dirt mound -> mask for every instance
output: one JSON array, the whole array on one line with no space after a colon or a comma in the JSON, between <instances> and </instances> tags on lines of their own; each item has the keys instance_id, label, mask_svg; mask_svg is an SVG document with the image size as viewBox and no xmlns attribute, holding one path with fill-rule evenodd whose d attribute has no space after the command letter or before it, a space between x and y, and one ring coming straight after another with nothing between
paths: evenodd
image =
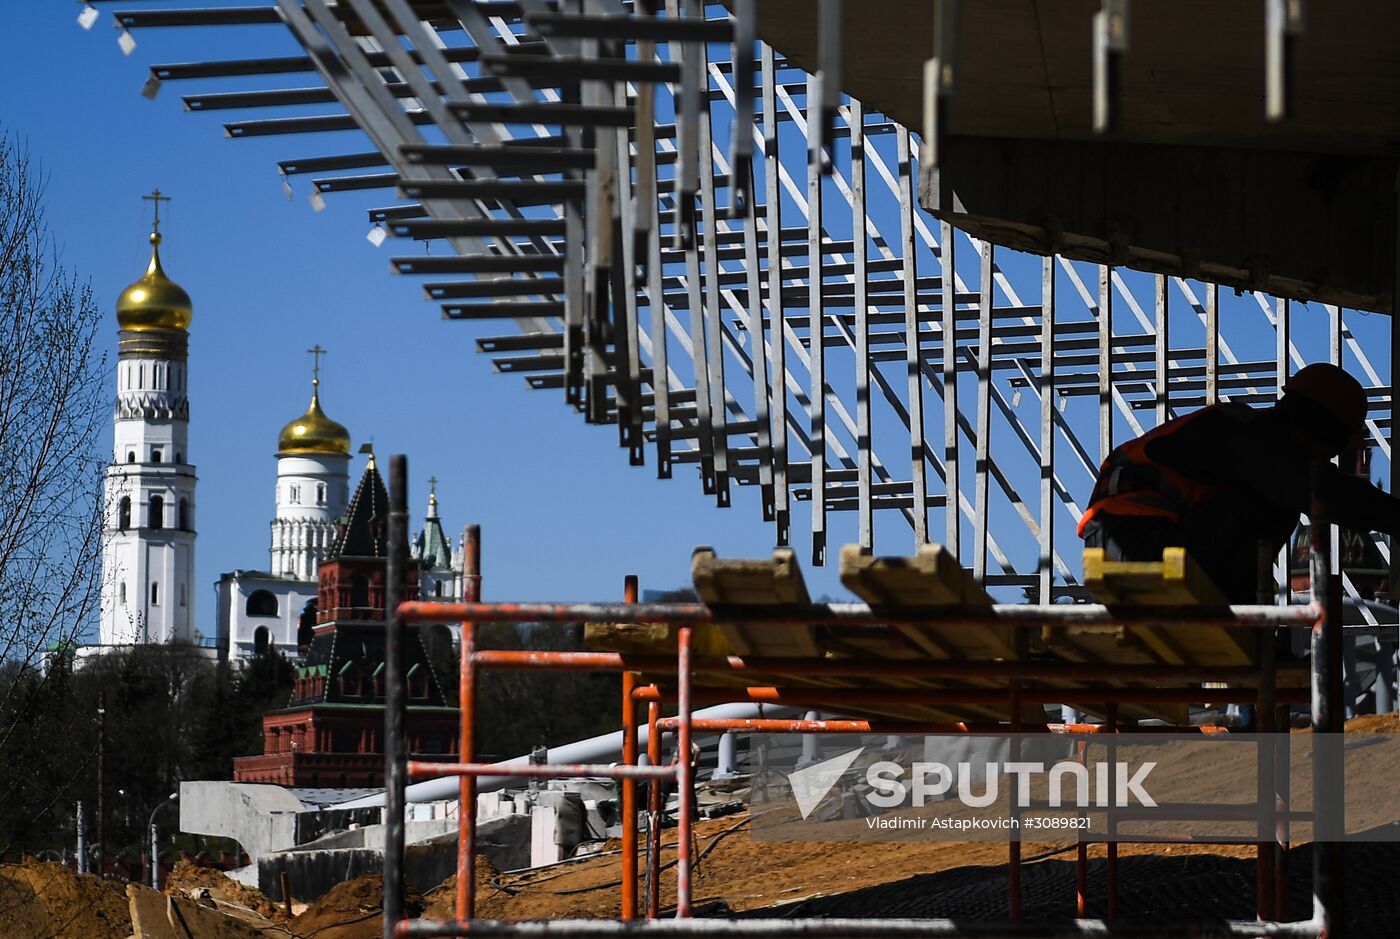
<instances>
[{"instance_id":1,"label":"dirt mound","mask_svg":"<svg viewBox=\"0 0 1400 939\"><path fill-rule=\"evenodd\" d=\"M1190 935L1181 925L1254 919L1256 871L1254 858L1197 850L1187 855L1139 854L1121 856L1117 874L1117 915L1128 925L1154 924L1154 935ZM942 917L971 920L1003 920L1009 917L1007 867L1000 865L957 868L750 911L755 917ZM1390 885L1400 854L1400 844L1347 844L1346 849L1346 924L1348 939L1391 939L1400 909L1400 898ZM1072 854L1024 865L1022 876L1022 915L1026 921L1063 923L1076 916L1077 873ZM1311 913L1311 849L1306 845L1294 849L1288 857L1288 919L1301 919ZM1085 896L1091 918L1107 913L1108 869L1101 856L1087 865Z\"/></svg>"},{"instance_id":2,"label":"dirt mound","mask_svg":"<svg viewBox=\"0 0 1400 939\"><path fill-rule=\"evenodd\" d=\"M57 863L26 860L23 864L0 866L0 935L38 939L127 939L132 930L127 899L119 887L93 875L79 874Z\"/></svg>"},{"instance_id":3,"label":"dirt mound","mask_svg":"<svg viewBox=\"0 0 1400 939\"><path fill-rule=\"evenodd\" d=\"M498 886L500 874L484 855L476 855L476 915L480 918L504 918L503 901L508 901L512 895ZM454 874L425 896L426 905L421 915L424 919L449 920L455 918L455 901L457 878Z\"/></svg>"},{"instance_id":4,"label":"dirt mound","mask_svg":"<svg viewBox=\"0 0 1400 939\"><path fill-rule=\"evenodd\" d=\"M382 917L383 887L382 878L378 875L369 875L336 885L288 924L293 934L301 937L314 936L318 939L377 939L383 935ZM423 897L411 887L407 887L405 897L405 912L411 916L419 916L425 905Z\"/></svg>"},{"instance_id":5,"label":"dirt mound","mask_svg":"<svg viewBox=\"0 0 1400 939\"><path fill-rule=\"evenodd\" d=\"M779 842L752 838L743 820L722 819L697 822L696 835L703 856L694 870L695 903L722 900L733 911L760 909L809 897L869 888L917 875L978 865L1003 866L1008 856L1007 844L990 842ZM496 919L609 918L620 914L620 857L611 854L529 871L499 875L478 857L476 912L479 917ZM1185 845L1120 845L1120 856L1154 853L1177 858L1204 852L1252 858L1253 846ZM454 911L455 878L450 878L428 895L424 919L452 919ZM663 834L662 906L671 907L675 900L674 828ZM1025 858L1052 856L1066 844L1026 843L1022 849ZM1090 848L1091 858L1106 854L1101 844Z\"/></svg>"},{"instance_id":6,"label":"dirt mound","mask_svg":"<svg viewBox=\"0 0 1400 939\"><path fill-rule=\"evenodd\" d=\"M237 906L245 907L274 922L285 922L288 918L282 905L273 902L259 891L234 880L218 870L200 866L186 859L180 859L168 875L165 887L166 894L181 896L195 895L202 890L208 890L213 899Z\"/></svg>"},{"instance_id":7,"label":"dirt mound","mask_svg":"<svg viewBox=\"0 0 1400 939\"><path fill-rule=\"evenodd\" d=\"M1361 733L1400 733L1400 716L1393 712L1381 714L1362 715L1346 721L1345 728L1346 732Z\"/></svg>"}]
</instances>

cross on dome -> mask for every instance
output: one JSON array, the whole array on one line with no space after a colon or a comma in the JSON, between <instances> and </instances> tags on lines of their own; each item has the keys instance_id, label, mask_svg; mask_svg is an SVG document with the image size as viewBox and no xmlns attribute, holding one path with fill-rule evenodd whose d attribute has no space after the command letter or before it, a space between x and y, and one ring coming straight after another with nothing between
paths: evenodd
<instances>
[{"instance_id":1,"label":"cross on dome","mask_svg":"<svg viewBox=\"0 0 1400 939\"><path fill-rule=\"evenodd\" d=\"M151 194L142 196L143 200L154 202L153 233L159 233L160 211L160 203L163 201L171 201L171 197L163 195L159 188L155 188Z\"/></svg>"},{"instance_id":2,"label":"cross on dome","mask_svg":"<svg viewBox=\"0 0 1400 939\"><path fill-rule=\"evenodd\" d=\"M319 343L306 351L313 356L313 386L319 385L319 378L320 358L328 351L321 347Z\"/></svg>"}]
</instances>

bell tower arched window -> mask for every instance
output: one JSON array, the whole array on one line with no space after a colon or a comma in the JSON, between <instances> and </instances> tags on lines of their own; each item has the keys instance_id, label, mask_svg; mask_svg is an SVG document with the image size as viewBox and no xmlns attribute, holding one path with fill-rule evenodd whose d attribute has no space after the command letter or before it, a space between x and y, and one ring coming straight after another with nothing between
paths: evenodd
<instances>
[{"instance_id":1,"label":"bell tower arched window","mask_svg":"<svg viewBox=\"0 0 1400 939\"><path fill-rule=\"evenodd\" d=\"M117 528L124 531L131 527L131 500L129 496L123 496L120 500L118 510Z\"/></svg>"},{"instance_id":2,"label":"bell tower arched window","mask_svg":"<svg viewBox=\"0 0 1400 939\"><path fill-rule=\"evenodd\" d=\"M163 528L163 521L164 501L162 496L153 494L150 498L148 527L154 530L158 530Z\"/></svg>"},{"instance_id":3,"label":"bell tower arched window","mask_svg":"<svg viewBox=\"0 0 1400 939\"><path fill-rule=\"evenodd\" d=\"M266 590L256 590L249 596L245 606L246 615L261 617L274 617L278 615L278 603L274 594Z\"/></svg>"}]
</instances>

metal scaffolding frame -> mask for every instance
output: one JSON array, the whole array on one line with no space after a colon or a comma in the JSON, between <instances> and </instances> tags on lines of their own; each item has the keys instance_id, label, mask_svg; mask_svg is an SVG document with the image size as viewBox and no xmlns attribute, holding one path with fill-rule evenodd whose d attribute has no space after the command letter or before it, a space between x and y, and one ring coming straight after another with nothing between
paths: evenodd
<instances>
[{"instance_id":1,"label":"metal scaffolding frame","mask_svg":"<svg viewBox=\"0 0 1400 939\"><path fill-rule=\"evenodd\" d=\"M1121 704L1201 700L1256 703L1263 734L1286 727L1286 706L1310 698L1314 733L1330 735L1341 732L1341 587L1331 576L1331 538L1320 512L1312 537L1312 584L1315 601L1305 605L1152 608L1095 604L1011 604L935 608L852 604L708 605L704 603L638 603L636 579L628 579L624 603L401 603L385 630L388 644L401 643L404 624L455 621L461 628L459 703L463 715L458 763L410 762L403 766L403 734L388 734L389 760L403 769L391 775L386 806L401 817L407 779L455 776L460 779L458 858L454 918L448 922L402 918L402 828L385 843L385 937L496 935L608 936L626 934L796 936L1159 935L1153 928L1117 923L1117 850L1108 844L1107 919L1088 920L1087 841L1077 843L1077 918L1073 923L1032 923L1020 918L1020 843L1008 845L1008 923L937 920L748 920L691 918L695 774L691 742L695 732L903 734L1006 732L1116 733ZM825 625L893 632L900 623L1026 630L1077 625L1148 627L1213 624L1254 630L1260 650L1273 648L1276 628L1311 627L1310 690L1277 687L1278 665L1270 654L1246 666L1134 665L1025 660L875 661L857 654L837 657L698 656L694 651L696 630L721 622L781 630ZM481 776L594 777L618 780L622 787L621 921L600 923L587 920L506 922L475 919L475 780ZM474 762L475 687L481 668L622 672L623 760L613 764L490 764ZM1191 935L1272 936L1336 936L1345 922L1340 888L1340 832L1330 812L1297 813L1269 812L1257 843L1257 922L1192 925ZM667 625L675 630L676 657L619 653L485 650L476 645L476 626L487 622ZM937 722L903 719L702 719L692 716L696 704L736 700L856 711L910 703L974 708L998 700L1007 704L1010 722ZM1286 923L1289 820L1310 817L1315 827L1312 918ZM675 918L662 918L659 825L662 781L676 785L678 817ZM1068 701L1104 707L1103 725L1034 724L1021 720L1023 702ZM1278 753L1259 747L1260 805L1287 804ZM994 687L882 688L880 677L963 678L991 678ZM1340 800L1344 785L1340 761L1318 757L1312 763L1313 790ZM391 526L407 521L407 460L391 459ZM638 783L650 783L645 877L639 868L642 857ZM647 707L648 763L642 764L638 738L641 704ZM856 685L837 687L806 684L812 676L859 678ZM662 735L671 730L677 738L673 763L663 761ZM407 560L400 546L390 553L390 579ZM767 683L738 688L722 680L739 676ZM1127 677L1143 680L1136 688L1105 680ZM675 717L661 718L661 703L675 703ZM402 676L390 667L385 681L401 684ZM1315 748L1331 747L1331 737L1318 736Z\"/></svg>"},{"instance_id":2,"label":"metal scaffolding frame","mask_svg":"<svg viewBox=\"0 0 1400 939\"><path fill-rule=\"evenodd\" d=\"M452 320L508 323L515 331L476 339L497 370L558 394L588 422L614 425L631 464L653 461L661 478L690 463L719 507L729 506L733 485L755 486L777 545L791 543L797 503L807 502L813 564L824 563L835 513L855 513L854 540L865 550L926 543L941 512L944 539L989 585L1045 602L1082 595L1070 530L1083 511L1076 498L1114 442L1207 402L1272 402L1292 369L1313 358L1356 364L1369 391L1371 443L1389 460L1390 390L1335 306L1325 342L1299 342L1295 303L1254 292L1224 315L1217 285L1045 257L1039 264L930 220L914 199L921 148L911 131L840 93L839 43L827 42L818 74L800 71L755 37L752 0L725 8L695 0L433 0L277 0L275 7L212 3L201 9L145 10L134 0L93 0L114 7L121 30L208 26L289 29L306 55L153 65L147 95L169 81L232 81L249 87L183 96L189 111L277 111L225 122L230 138L361 130L373 144L279 162L286 180L310 174L315 197L388 189L409 200L369 210L370 222L395 238L448 243L450 254L393 256L395 272L424 278L423 291ZM1272 355L1235 353L1266 332L1273 331ZM830 39L841 4L822 3L818 21ZM891 539L884 517L902 517L909 535ZM1097 396L1097 413L1067 406ZM321 84L288 86L289 77L307 75Z\"/></svg>"}]
</instances>

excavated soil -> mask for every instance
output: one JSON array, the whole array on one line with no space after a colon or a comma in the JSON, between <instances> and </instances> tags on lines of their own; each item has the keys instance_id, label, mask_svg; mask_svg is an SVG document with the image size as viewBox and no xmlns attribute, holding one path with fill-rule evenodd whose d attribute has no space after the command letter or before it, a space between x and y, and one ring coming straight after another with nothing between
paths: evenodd
<instances>
[{"instance_id":1,"label":"excavated soil","mask_svg":"<svg viewBox=\"0 0 1400 939\"><path fill-rule=\"evenodd\" d=\"M1359 716L1346 721L1345 728L1347 732L1370 733L1400 733L1400 714L1393 712L1382 714L1372 714Z\"/></svg>"},{"instance_id":2,"label":"excavated soil","mask_svg":"<svg viewBox=\"0 0 1400 939\"><path fill-rule=\"evenodd\" d=\"M375 939L383 935L382 919L383 889L382 877L375 875L368 875L338 885L317 900L287 925L291 933L300 939ZM424 908L424 898L410 886L406 891L405 912L412 916L418 916Z\"/></svg>"},{"instance_id":3,"label":"excavated soil","mask_svg":"<svg viewBox=\"0 0 1400 939\"><path fill-rule=\"evenodd\" d=\"M119 885L88 874L79 874L57 863L27 860L21 864L0 866L0 936L30 939L127 939L132 931L127 898Z\"/></svg>"},{"instance_id":4,"label":"excavated soil","mask_svg":"<svg viewBox=\"0 0 1400 939\"><path fill-rule=\"evenodd\" d=\"M214 900L236 907L241 907L252 911L267 920L278 923L287 922L288 917L283 906L270 900L258 890L234 880L218 870L200 866L186 859L180 859L168 875L165 885L165 893L178 896L194 896L206 889Z\"/></svg>"},{"instance_id":5,"label":"excavated soil","mask_svg":"<svg viewBox=\"0 0 1400 939\"><path fill-rule=\"evenodd\" d=\"M1125 924L1151 924L1162 935L1190 935L1184 924L1222 924L1229 920L1249 920L1255 917L1256 866L1253 857L1233 857L1218 853L1197 852L1173 858L1163 852L1125 854L1118 863L1116 916ZM1007 919L1007 868L1002 866L962 868L905 879L866 889L813 898L743 915L817 917L897 917L1002 920ZM1392 843L1346 844L1344 863L1345 917L1348 939L1393 939L1395 918L1400 915L1400 896L1393 888L1393 872L1400 863L1400 845ZM1056 858L1025 865L1022 876L1022 914L1025 919L1043 922L1067 922L1076 916L1077 873L1074 861ZM1287 919L1306 919L1311 913L1311 846L1305 844L1289 853ZM1107 864L1099 858L1088 863L1086 882L1087 914L1093 918L1107 915Z\"/></svg>"},{"instance_id":6,"label":"excavated soil","mask_svg":"<svg viewBox=\"0 0 1400 939\"><path fill-rule=\"evenodd\" d=\"M696 907L721 902L734 913L804 905L800 915L822 915L807 909L830 897L824 915L882 915L892 898L923 884L921 878L944 877L955 895L977 886L991 892L970 907L1000 907L999 918L1005 918L1007 845L989 842L782 842L751 839L743 821L731 818L697 822L696 837L701 856L693 876ZM606 918L619 916L620 861L615 853L524 873L500 874L491 871L484 858L478 857L477 916L497 919ZM1124 860L1119 879L1126 896L1140 896L1141 909L1153 909L1150 899L1157 887L1183 877L1202 884L1221 883L1218 908L1252 902L1255 848L1251 845L1187 844L1121 844L1117 854ZM1027 881L1041 882L1051 894L1074 896L1072 843L1024 843ZM424 918L449 920L453 916L455 878L429 893ZM1360 716L1346 723L1348 732L1400 733L1400 720L1389 714ZM1105 844L1089 845L1091 886L1106 881ZM674 904L674 869L662 870L662 907ZM663 863L674 860L674 830L664 833ZM1367 892L1360 907L1384 904L1384 890ZM1174 894L1168 891L1158 905L1171 908ZM942 916L937 904L917 915ZM1060 900L1041 904L1048 910L1059 910ZM1228 800L1230 792L1202 793ZM956 906L952 897L943 897L944 905Z\"/></svg>"},{"instance_id":7,"label":"excavated soil","mask_svg":"<svg viewBox=\"0 0 1400 939\"><path fill-rule=\"evenodd\" d=\"M697 907L721 901L732 911L758 910L806 898L857 891L921 875L969 866L999 866L1007 861L1008 847L1003 843L969 842L776 842L750 839L743 820L729 818L696 823L697 842L703 856L694 870L694 901ZM478 859L477 917L499 919L612 918L620 915L618 855L582 860L533 872L502 875L482 874L483 857ZM1122 846L1119 855L1154 854L1175 857L1206 854L1253 858L1253 848L1203 845ZM455 878L429 893L424 918L450 920L453 916ZM1024 843L1022 856L1028 859L1069 848L1070 844ZM661 905L669 908L675 901L674 867L662 871ZM674 859L674 830L664 833L663 864ZM1089 856L1103 857L1103 845L1094 845Z\"/></svg>"},{"instance_id":8,"label":"excavated soil","mask_svg":"<svg viewBox=\"0 0 1400 939\"><path fill-rule=\"evenodd\" d=\"M745 818L732 817L696 823L697 849L702 852L693 876L697 909L741 915L1006 917L1006 844L981 842L782 842L751 839ZM1124 844L1119 847L1120 914L1166 921L1182 917L1250 917L1255 873L1253 846ZM118 885L52 863L30 861L0 867L0 936L33 939L127 939L132 929L127 900ZM504 874L477 858L477 917L498 919L607 918L619 916L620 858L615 852L534 871ZM168 878L167 892L180 895L206 888L221 903L245 908L284 926L295 939L376 939L382 935L382 880L375 875L340 884L288 922L279 904L216 871L181 861ZM1370 925L1400 920L1400 893L1390 888L1386 875L1400 865L1400 846L1355 844L1347 849L1348 918L1356 935L1366 935ZM1023 881L1024 915L1049 919L1072 915L1076 873L1070 843L1025 843ZM410 889L406 911L432 919L451 919L456 879L450 879L423 898ZM1105 845L1090 845L1088 876L1091 915L1102 915L1106 886ZM1297 916L1308 912L1309 848L1293 851L1289 882ZM1389 714L1362 716L1347 722L1348 732L1400 733L1400 718ZM674 830L663 835L662 907L674 904Z\"/></svg>"}]
</instances>

